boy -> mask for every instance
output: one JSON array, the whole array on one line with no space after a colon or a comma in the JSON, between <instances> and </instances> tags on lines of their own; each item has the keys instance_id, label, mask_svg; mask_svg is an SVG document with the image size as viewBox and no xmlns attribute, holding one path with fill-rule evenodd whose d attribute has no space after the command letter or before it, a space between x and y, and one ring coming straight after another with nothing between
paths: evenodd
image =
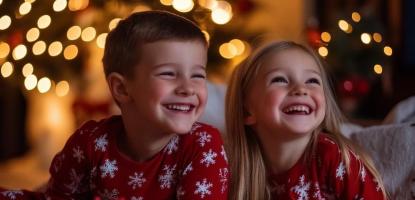
<instances>
[{"instance_id":1,"label":"boy","mask_svg":"<svg viewBox=\"0 0 415 200\"><path fill-rule=\"evenodd\" d=\"M201 30L191 22L182 17L164 11L148 11L134 14L124 20L120 21L117 27L108 34L103 60L104 69L112 96L120 108L122 115L96 122L92 121L86 123L70 138L61 152L55 156L50 169L51 177L44 197L52 199L167 199L226 199L227 193L228 167L222 141L216 128L195 122L203 112L207 98L206 83L207 42ZM16 200L34 193L16 191L2 191L0 195L0 199L13 196Z\"/></svg>"}]
</instances>

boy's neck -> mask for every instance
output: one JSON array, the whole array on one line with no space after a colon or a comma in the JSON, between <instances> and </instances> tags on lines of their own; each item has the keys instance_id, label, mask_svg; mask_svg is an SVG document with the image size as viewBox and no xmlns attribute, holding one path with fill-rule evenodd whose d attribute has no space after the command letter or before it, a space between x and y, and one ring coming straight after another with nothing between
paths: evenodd
<instances>
[{"instance_id":1,"label":"boy's neck","mask_svg":"<svg viewBox=\"0 0 415 200\"><path fill-rule=\"evenodd\" d=\"M290 140L280 140L275 138L273 139L262 139L261 141L262 149L264 153L264 159L266 160L266 164L272 174L279 174L287 172L289 170L297 163L304 153L311 138L311 133L309 135Z\"/></svg>"}]
</instances>

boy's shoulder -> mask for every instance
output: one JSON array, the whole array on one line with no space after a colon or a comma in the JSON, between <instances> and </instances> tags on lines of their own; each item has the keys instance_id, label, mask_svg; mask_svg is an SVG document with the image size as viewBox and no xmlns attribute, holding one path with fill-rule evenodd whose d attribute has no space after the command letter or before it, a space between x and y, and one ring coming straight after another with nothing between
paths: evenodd
<instances>
[{"instance_id":1,"label":"boy's shoulder","mask_svg":"<svg viewBox=\"0 0 415 200\"><path fill-rule=\"evenodd\" d=\"M192 127L189 133L180 135L178 136L184 141L184 145L197 146L204 147L212 145L222 144L222 138L220 133L218 129L215 127L211 125L199 122L195 122Z\"/></svg>"},{"instance_id":2,"label":"boy's shoulder","mask_svg":"<svg viewBox=\"0 0 415 200\"><path fill-rule=\"evenodd\" d=\"M73 136L76 137L86 137L97 136L112 132L116 129L119 129L123 127L121 116L114 115L107 118L102 119L98 120L91 120L87 121L80 126Z\"/></svg>"}]
</instances>

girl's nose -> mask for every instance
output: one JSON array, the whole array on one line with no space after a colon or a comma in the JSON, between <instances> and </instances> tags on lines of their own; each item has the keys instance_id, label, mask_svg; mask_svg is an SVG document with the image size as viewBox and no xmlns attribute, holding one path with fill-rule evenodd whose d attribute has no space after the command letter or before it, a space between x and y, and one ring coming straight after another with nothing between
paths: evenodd
<instances>
[{"instance_id":1,"label":"girl's nose","mask_svg":"<svg viewBox=\"0 0 415 200\"><path fill-rule=\"evenodd\" d=\"M295 86L291 91L291 95L296 96L304 96L308 95L308 90L302 86Z\"/></svg>"}]
</instances>

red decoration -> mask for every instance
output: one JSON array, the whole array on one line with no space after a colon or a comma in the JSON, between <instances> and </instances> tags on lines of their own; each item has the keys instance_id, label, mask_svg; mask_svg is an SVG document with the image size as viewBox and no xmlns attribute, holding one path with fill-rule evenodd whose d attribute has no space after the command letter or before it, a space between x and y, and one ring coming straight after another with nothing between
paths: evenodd
<instances>
[{"instance_id":1,"label":"red decoration","mask_svg":"<svg viewBox=\"0 0 415 200\"><path fill-rule=\"evenodd\" d=\"M19 30L14 31L11 35L10 35L8 39L8 43L9 43L12 49L18 45L23 43L23 35L21 31Z\"/></svg>"}]
</instances>

